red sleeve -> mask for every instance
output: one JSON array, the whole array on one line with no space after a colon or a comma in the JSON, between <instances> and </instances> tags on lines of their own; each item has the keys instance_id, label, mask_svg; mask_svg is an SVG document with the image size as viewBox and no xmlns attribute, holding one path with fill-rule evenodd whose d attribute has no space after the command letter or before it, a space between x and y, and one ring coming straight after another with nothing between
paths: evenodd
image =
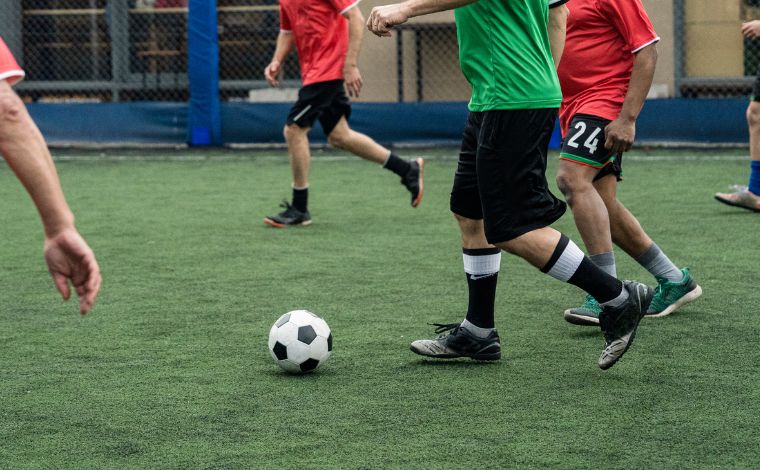
<instances>
[{"instance_id":1,"label":"red sleeve","mask_svg":"<svg viewBox=\"0 0 760 470\"><path fill-rule=\"evenodd\" d=\"M292 31L291 23L283 6L281 2L279 6L280 22L280 29L283 31Z\"/></svg>"},{"instance_id":2,"label":"red sleeve","mask_svg":"<svg viewBox=\"0 0 760 470\"><path fill-rule=\"evenodd\" d=\"M660 40L640 0L601 0L602 12L616 28L623 38L631 52L635 53L642 48Z\"/></svg>"},{"instance_id":3,"label":"red sleeve","mask_svg":"<svg viewBox=\"0 0 760 470\"><path fill-rule=\"evenodd\" d=\"M328 0L329 2L338 13L342 14L349 10L352 7L356 6L360 0Z\"/></svg>"}]
</instances>

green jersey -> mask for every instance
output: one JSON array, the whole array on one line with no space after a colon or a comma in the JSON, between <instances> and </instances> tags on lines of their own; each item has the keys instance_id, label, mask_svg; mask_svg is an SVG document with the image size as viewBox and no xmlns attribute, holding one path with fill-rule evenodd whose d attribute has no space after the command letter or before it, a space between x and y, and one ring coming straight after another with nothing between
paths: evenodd
<instances>
[{"instance_id":1,"label":"green jersey","mask_svg":"<svg viewBox=\"0 0 760 470\"><path fill-rule=\"evenodd\" d=\"M472 87L472 94L468 109L473 112L493 110L551 108L560 107L562 97L548 40L548 0L481 0L455 10L461 70Z\"/></svg>"}]
</instances>

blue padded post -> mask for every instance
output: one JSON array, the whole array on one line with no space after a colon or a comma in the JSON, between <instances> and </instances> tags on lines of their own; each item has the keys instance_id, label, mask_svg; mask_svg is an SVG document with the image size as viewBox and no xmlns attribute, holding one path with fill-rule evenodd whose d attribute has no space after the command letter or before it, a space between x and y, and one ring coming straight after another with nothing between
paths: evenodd
<instances>
[{"instance_id":1,"label":"blue padded post","mask_svg":"<svg viewBox=\"0 0 760 470\"><path fill-rule=\"evenodd\" d=\"M188 75L190 94L188 122L188 143L193 146L221 145L221 119L219 91L219 50L218 45L216 0L189 0L189 9L187 25L188 61Z\"/></svg>"}]
</instances>

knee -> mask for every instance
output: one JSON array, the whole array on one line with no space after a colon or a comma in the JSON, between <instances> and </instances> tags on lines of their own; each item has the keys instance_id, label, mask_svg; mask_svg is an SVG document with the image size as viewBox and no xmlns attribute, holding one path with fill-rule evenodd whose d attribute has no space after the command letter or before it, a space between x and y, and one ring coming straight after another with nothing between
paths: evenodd
<instances>
[{"instance_id":1,"label":"knee","mask_svg":"<svg viewBox=\"0 0 760 470\"><path fill-rule=\"evenodd\" d=\"M755 131L760 130L760 103L753 101L747 109L746 116L748 125L751 131Z\"/></svg>"},{"instance_id":2,"label":"knee","mask_svg":"<svg viewBox=\"0 0 760 470\"><path fill-rule=\"evenodd\" d=\"M582 192L585 188L585 186L591 186L591 184L586 182L569 172L563 171L559 171L556 177L556 182L559 189L562 193L567 201L568 204L572 206L578 194Z\"/></svg>"},{"instance_id":3,"label":"knee","mask_svg":"<svg viewBox=\"0 0 760 470\"><path fill-rule=\"evenodd\" d=\"M296 124L289 124L284 127L283 132L284 137L287 142L295 138L296 138L304 133L304 129L303 129Z\"/></svg>"},{"instance_id":4,"label":"knee","mask_svg":"<svg viewBox=\"0 0 760 470\"><path fill-rule=\"evenodd\" d=\"M25 113L25 108L23 103L19 97L11 90L0 92L0 120L6 123L14 123L21 122Z\"/></svg>"},{"instance_id":5,"label":"knee","mask_svg":"<svg viewBox=\"0 0 760 470\"><path fill-rule=\"evenodd\" d=\"M482 220L470 219L454 213L454 216L459 226L462 240L463 247L468 248L481 248L489 245L488 244L485 237Z\"/></svg>"},{"instance_id":6,"label":"knee","mask_svg":"<svg viewBox=\"0 0 760 470\"><path fill-rule=\"evenodd\" d=\"M345 149L349 138L349 131L340 131L336 129L331 132L328 136L328 143L333 147L339 149Z\"/></svg>"}]
</instances>

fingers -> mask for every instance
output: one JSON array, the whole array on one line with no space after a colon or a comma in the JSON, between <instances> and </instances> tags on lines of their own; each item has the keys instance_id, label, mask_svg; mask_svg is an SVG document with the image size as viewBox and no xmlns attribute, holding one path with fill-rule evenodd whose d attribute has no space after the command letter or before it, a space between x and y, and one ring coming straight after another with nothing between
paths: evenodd
<instances>
[{"instance_id":1,"label":"fingers","mask_svg":"<svg viewBox=\"0 0 760 470\"><path fill-rule=\"evenodd\" d=\"M68 300L71 294L68 277L60 273L51 273L54 281L55 286L61 295L64 301Z\"/></svg>"},{"instance_id":2,"label":"fingers","mask_svg":"<svg viewBox=\"0 0 760 470\"><path fill-rule=\"evenodd\" d=\"M368 19L367 24L368 29L374 34L379 37L391 37L390 29L391 25L390 25L382 18L383 14L379 11L381 7L374 7Z\"/></svg>"},{"instance_id":3,"label":"fingers","mask_svg":"<svg viewBox=\"0 0 760 470\"><path fill-rule=\"evenodd\" d=\"M84 315L90 312L94 304L102 282L102 278L99 267L95 259L93 257L85 261L85 265L82 267L86 274L85 281L76 287L80 305L80 313Z\"/></svg>"}]
</instances>

